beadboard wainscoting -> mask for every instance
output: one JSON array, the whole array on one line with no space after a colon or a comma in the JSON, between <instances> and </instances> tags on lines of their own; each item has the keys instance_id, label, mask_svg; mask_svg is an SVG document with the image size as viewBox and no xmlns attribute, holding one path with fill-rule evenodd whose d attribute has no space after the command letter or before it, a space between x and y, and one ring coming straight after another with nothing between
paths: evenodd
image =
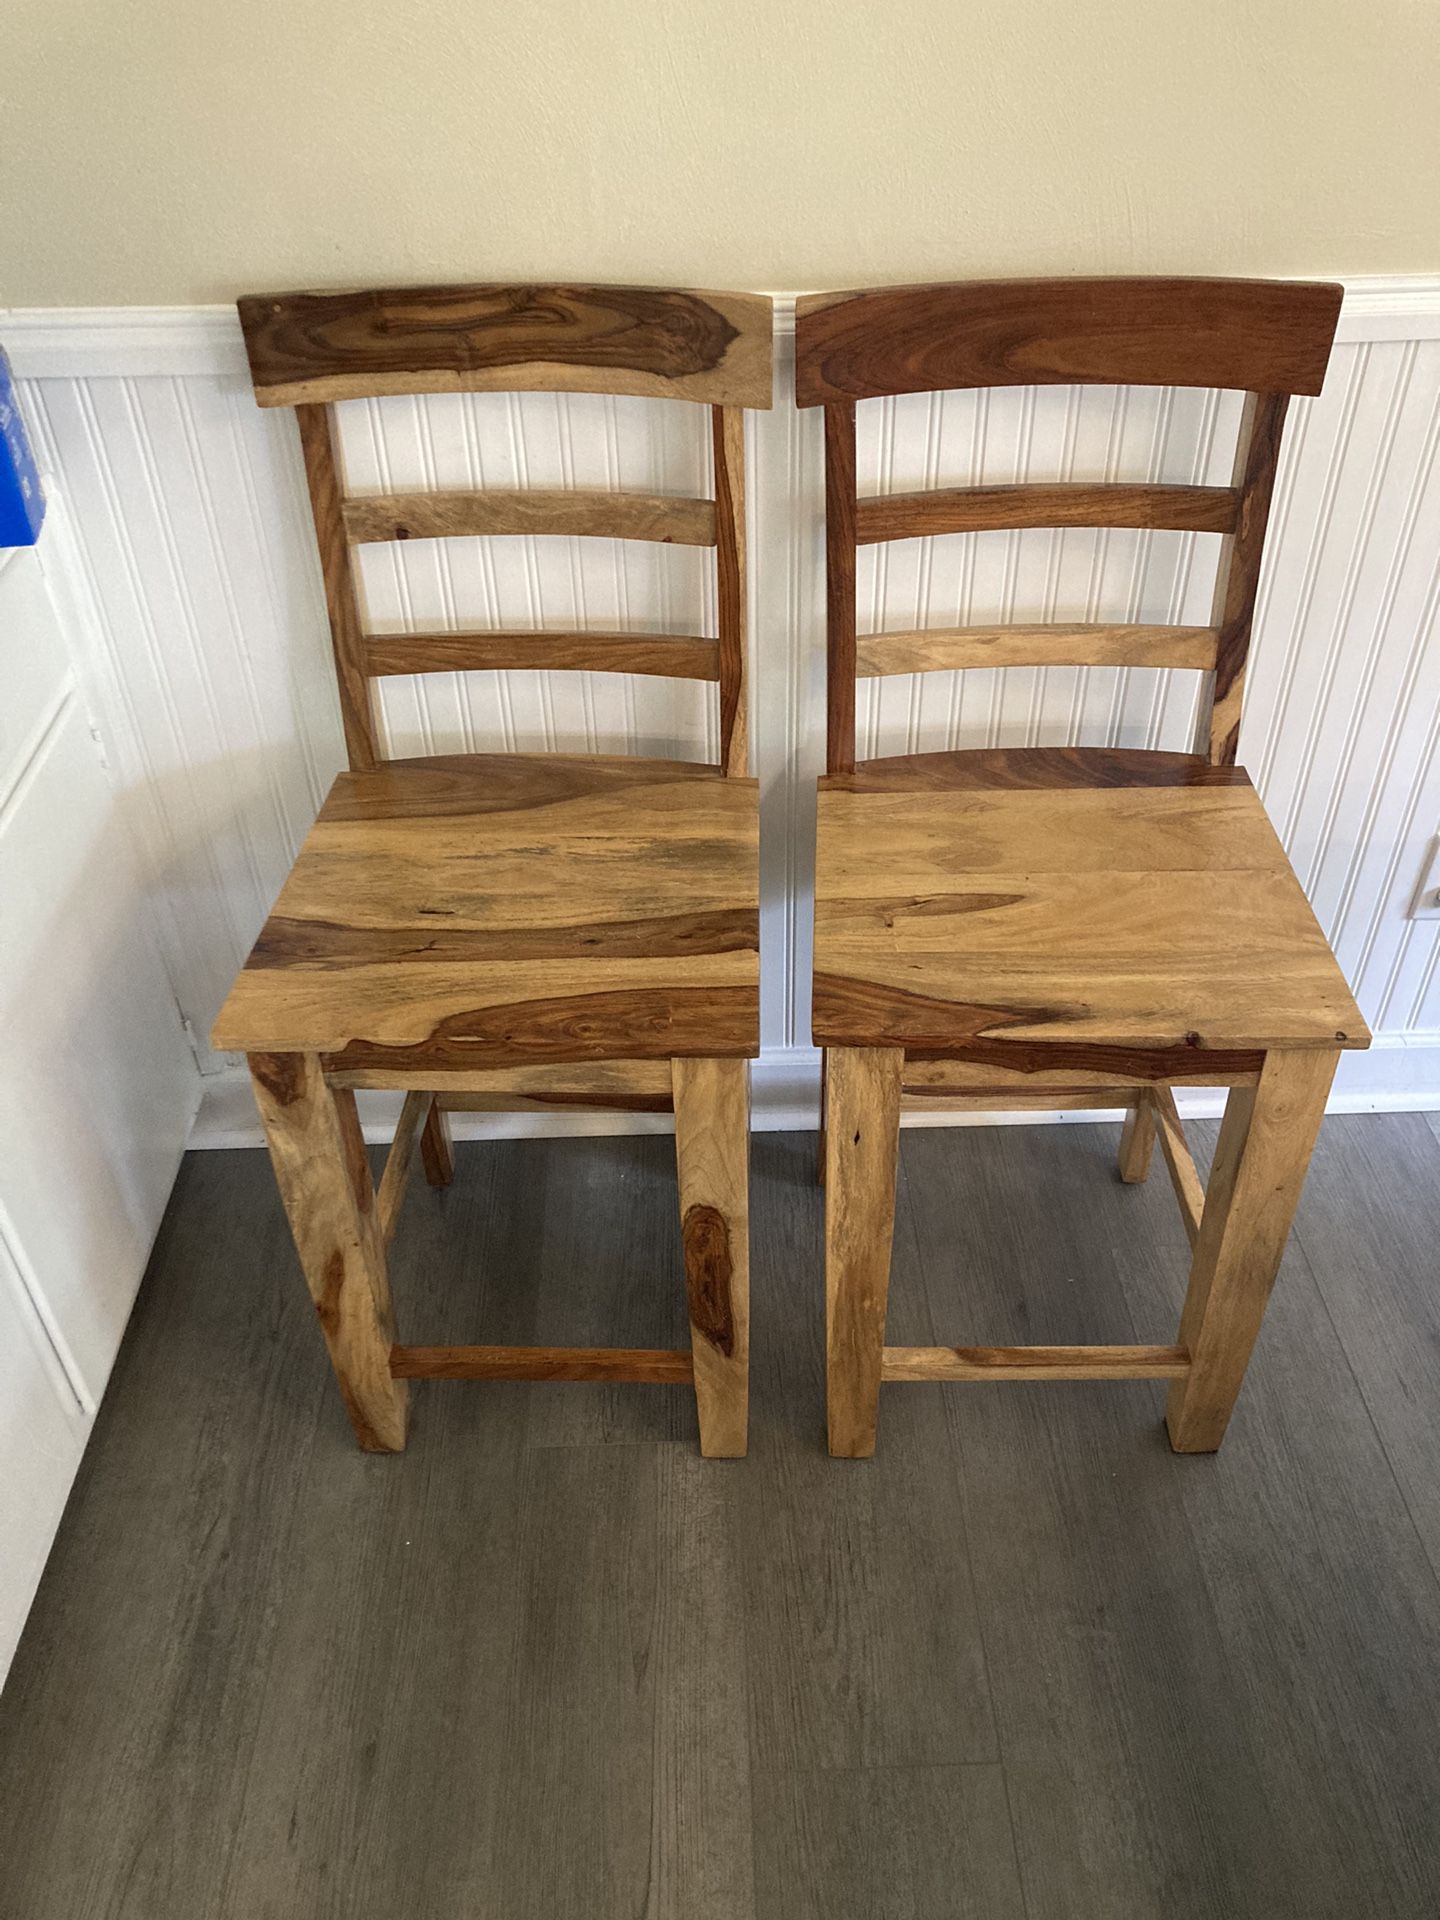
<instances>
[{"instance_id":1,"label":"beadboard wainscoting","mask_svg":"<svg viewBox=\"0 0 1440 1920\"><path fill-rule=\"evenodd\" d=\"M45 465L68 505L61 536L92 612L88 685L141 854L150 916L208 1088L196 1142L260 1138L239 1063L209 1053L203 1037L343 753L294 420L252 404L237 324L228 309L11 312L0 320ZM1240 748L1378 1038L1374 1051L1343 1059L1335 1105L1440 1105L1440 921L1407 916L1440 813L1440 279L1352 283L1325 393L1294 405L1277 497ZM755 1080L759 1124L815 1124L816 1058L808 1044L813 782L824 758L823 496L819 413L794 410L789 362L793 304L782 300L776 409L750 417L752 745L762 789L762 1057ZM1238 396L1052 387L867 402L858 410L861 491L1052 478L1224 480ZM341 415L350 488L613 485L693 495L711 486L702 408L582 396L477 396L348 402ZM908 541L861 552L860 624L874 628L1062 618L1204 623L1215 536L1069 529ZM376 631L492 625L714 631L709 555L691 550L540 536L363 549L360 574ZM905 677L861 687L861 752L1066 740L1188 747L1199 677L1180 671L1049 668ZM386 681L380 704L391 750L588 749L715 757L717 724L711 688L592 674L501 674ZM635 1126L634 1117L534 1116L505 1130Z\"/></svg>"}]
</instances>

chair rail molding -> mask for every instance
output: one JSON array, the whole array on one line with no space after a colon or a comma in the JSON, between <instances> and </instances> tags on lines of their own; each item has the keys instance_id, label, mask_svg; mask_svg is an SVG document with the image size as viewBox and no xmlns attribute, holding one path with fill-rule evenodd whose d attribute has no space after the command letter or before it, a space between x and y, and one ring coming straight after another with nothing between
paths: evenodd
<instances>
[{"instance_id":1,"label":"chair rail molding","mask_svg":"<svg viewBox=\"0 0 1440 1920\"><path fill-rule=\"evenodd\" d=\"M67 503L70 560L96 617L86 690L141 850L153 930L193 1036L204 1033L343 757L324 612L292 422L254 407L235 310L203 307L4 310L0 325L49 481ZM1373 1051L1343 1061L1332 1107L1440 1106L1440 923L1407 915L1440 816L1440 274L1349 279L1326 391L1293 407L1262 587L1241 751L1378 1039ZM817 1058L808 1046L813 778L824 760L822 470L818 415L792 406L793 297L776 297L779 374L774 412L750 416L752 760L762 786L762 1056L754 1071L758 1125L814 1125ZM1234 422L1236 395L1051 388L865 402L858 415L860 492L1087 478L1215 484ZM348 403L341 413L351 488L601 486L701 495L709 484L702 416L640 400L570 396L446 396ZM1044 620L1204 623L1213 535L1110 529L1035 529L904 541L863 552L856 593L862 631ZM380 631L593 625L638 631L713 631L715 608L695 552L546 537L411 543L361 557L370 625ZM908 675L863 684L856 716L861 753L1080 739L1186 747L1197 678L1184 670L1048 668ZM505 673L387 681L381 704L394 751L504 747L714 754L704 690L665 682L605 684L606 675ZM245 1083L231 1062L198 1049L207 1087L195 1143L260 1139ZM645 1116L458 1116L460 1133L655 1125Z\"/></svg>"}]
</instances>

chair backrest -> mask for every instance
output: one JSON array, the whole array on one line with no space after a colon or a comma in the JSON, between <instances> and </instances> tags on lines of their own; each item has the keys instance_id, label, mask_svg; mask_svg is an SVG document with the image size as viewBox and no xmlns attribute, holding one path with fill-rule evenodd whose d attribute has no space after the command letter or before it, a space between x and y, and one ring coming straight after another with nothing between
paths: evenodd
<instances>
[{"instance_id":1,"label":"chair backrest","mask_svg":"<svg viewBox=\"0 0 1440 1920\"><path fill-rule=\"evenodd\" d=\"M1209 670L1210 699L1197 746L1216 764L1234 764L1261 558L1288 397L1321 391L1343 291L1329 284L1219 279L1142 278L1000 281L885 288L807 297L796 306L796 400L825 408L827 587L827 768L834 773L854 770L856 677L978 666L1099 665L1182 666ZM1048 384L1226 388L1246 393L1230 486L1082 483L974 487L856 499L855 404L859 399L947 389ZM1204 627L1050 624L855 635L855 558L857 545L960 531L1072 526L1202 530L1224 535L1210 625Z\"/></svg>"},{"instance_id":2,"label":"chair backrest","mask_svg":"<svg viewBox=\"0 0 1440 1920\"><path fill-rule=\"evenodd\" d=\"M325 585L350 767L372 769L381 759L370 681L383 675L516 668L616 671L714 682L720 691L720 768L729 775L746 772L746 678L744 408L771 405L773 308L761 295L659 289L498 284L245 297L238 304L258 404L295 408ZM341 400L385 395L496 391L572 392L678 398L710 405L715 474L714 500L580 489L411 493L345 498L332 405ZM597 536L713 547L717 555L717 636L537 631L365 634L349 551L359 543L437 537L542 533Z\"/></svg>"}]
</instances>

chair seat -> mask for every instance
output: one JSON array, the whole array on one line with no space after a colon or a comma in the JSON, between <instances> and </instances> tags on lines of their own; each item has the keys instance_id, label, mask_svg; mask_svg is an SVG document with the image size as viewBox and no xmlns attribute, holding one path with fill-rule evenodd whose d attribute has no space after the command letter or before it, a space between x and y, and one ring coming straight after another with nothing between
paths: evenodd
<instances>
[{"instance_id":1,"label":"chair seat","mask_svg":"<svg viewBox=\"0 0 1440 1920\"><path fill-rule=\"evenodd\" d=\"M875 762L819 781L814 1036L822 1046L893 1046L1037 1073L1063 1064L1168 1078L1178 1063L1243 1068L1269 1047L1364 1047L1370 1036L1247 774L1188 755L1072 747L931 754Z\"/></svg>"},{"instance_id":2,"label":"chair seat","mask_svg":"<svg viewBox=\"0 0 1440 1920\"><path fill-rule=\"evenodd\" d=\"M544 1061L754 1055L758 1050L758 784L705 766L614 757L506 754L436 757L338 776L213 1030L217 1046L251 1052L318 1052L329 1069L471 1070Z\"/></svg>"}]
</instances>

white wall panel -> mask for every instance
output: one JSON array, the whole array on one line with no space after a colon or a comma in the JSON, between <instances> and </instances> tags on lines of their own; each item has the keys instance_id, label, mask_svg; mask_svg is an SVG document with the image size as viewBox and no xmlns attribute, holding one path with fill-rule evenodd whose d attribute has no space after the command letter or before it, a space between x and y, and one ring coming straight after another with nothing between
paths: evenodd
<instances>
[{"instance_id":1,"label":"white wall panel","mask_svg":"<svg viewBox=\"0 0 1440 1920\"><path fill-rule=\"evenodd\" d=\"M288 414L256 410L220 315L201 310L106 332L91 315L1 323L51 461L70 495L100 620L129 802L138 816L159 932L181 1007L203 1035L342 753L294 430ZM1274 516L1241 748L1375 1028L1433 1093L1439 1081L1440 1013L1440 925L1405 918L1417 873L1440 816L1440 288L1358 287L1321 398L1295 403ZM753 750L763 789L763 1034L771 1072L801 1063L808 1038L809 894L813 864L810 782L823 757L823 496L818 413L797 414L783 368L774 413L751 417ZM858 413L860 490L1068 477L1224 481L1239 406L1236 395L1019 389L863 403ZM367 491L418 486L608 485L690 493L710 487L705 412L691 406L570 396L445 396L347 405L343 436L350 485ZM1113 530L1044 530L902 542L862 553L858 603L862 627L1059 618L1205 621L1215 537ZM601 623L621 628L714 631L710 556L702 551L554 538L414 543L362 553L363 592L375 628ZM1193 730L1198 675L1131 670L1030 669L907 677L861 689L862 752L1069 739L1184 748ZM502 674L390 682L382 693L385 728L393 749L574 748L714 756L713 693L690 685L575 674Z\"/></svg>"}]
</instances>

